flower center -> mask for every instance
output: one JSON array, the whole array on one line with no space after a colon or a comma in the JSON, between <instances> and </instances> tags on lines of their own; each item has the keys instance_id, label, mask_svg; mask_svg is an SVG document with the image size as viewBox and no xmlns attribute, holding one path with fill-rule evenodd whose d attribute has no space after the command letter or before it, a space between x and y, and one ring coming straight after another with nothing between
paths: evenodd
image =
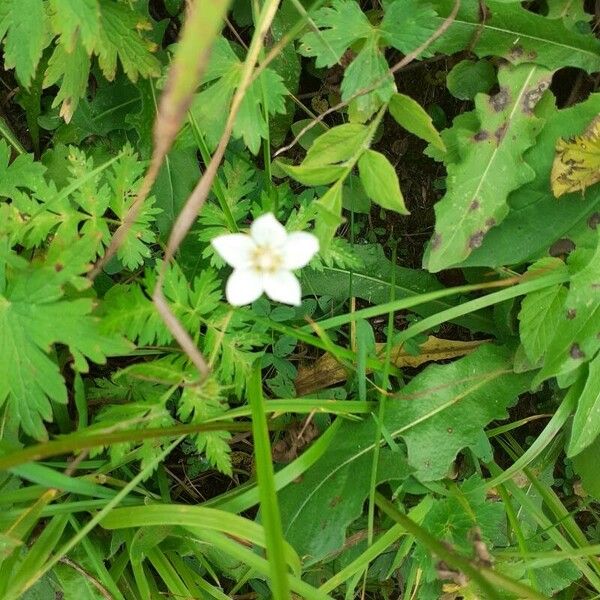
<instances>
[{"instance_id":1,"label":"flower center","mask_svg":"<svg viewBox=\"0 0 600 600\"><path fill-rule=\"evenodd\" d=\"M253 251L250 258L251 264L253 269L261 273L273 273L279 270L283 263L282 256L272 248L268 246L258 246Z\"/></svg>"}]
</instances>

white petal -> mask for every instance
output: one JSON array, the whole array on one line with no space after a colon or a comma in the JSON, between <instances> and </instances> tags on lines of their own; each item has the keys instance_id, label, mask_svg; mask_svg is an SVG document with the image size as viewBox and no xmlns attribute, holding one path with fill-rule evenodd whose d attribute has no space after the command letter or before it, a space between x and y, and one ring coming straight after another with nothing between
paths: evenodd
<instances>
[{"instance_id":1,"label":"white petal","mask_svg":"<svg viewBox=\"0 0 600 600\"><path fill-rule=\"evenodd\" d=\"M265 275L263 280L264 290L268 297L275 301L291 305L298 306L301 304L301 289L299 281L294 274L289 271L281 270L273 274Z\"/></svg>"},{"instance_id":2,"label":"white petal","mask_svg":"<svg viewBox=\"0 0 600 600\"><path fill-rule=\"evenodd\" d=\"M319 250L319 242L315 235L307 232L300 232L294 232L289 234L283 248L284 267L291 270L300 268L305 266Z\"/></svg>"},{"instance_id":3,"label":"white petal","mask_svg":"<svg viewBox=\"0 0 600 600\"><path fill-rule=\"evenodd\" d=\"M250 261L251 252L255 249L256 246L251 237L245 234L237 233L235 234L228 234L215 237L211 242L216 251L227 263L235 268L243 268L247 267Z\"/></svg>"},{"instance_id":4,"label":"white petal","mask_svg":"<svg viewBox=\"0 0 600 600\"><path fill-rule=\"evenodd\" d=\"M226 297L228 302L234 306L242 306L251 303L260 297L264 290L263 281L262 277L254 271L246 269L235 269L228 279L226 286Z\"/></svg>"},{"instance_id":5,"label":"white petal","mask_svg":"<svg viewBox=\"0 0 600 600\"><path fill-rule=\"evenodd\" d=\"M287 238L287 233L283 225L279 223L272 213L266 213L255 220L252 224L250 230L251 237L258 246L268 246L275 247L282 246L285 242Z\"/></svg>"}]
</instances>

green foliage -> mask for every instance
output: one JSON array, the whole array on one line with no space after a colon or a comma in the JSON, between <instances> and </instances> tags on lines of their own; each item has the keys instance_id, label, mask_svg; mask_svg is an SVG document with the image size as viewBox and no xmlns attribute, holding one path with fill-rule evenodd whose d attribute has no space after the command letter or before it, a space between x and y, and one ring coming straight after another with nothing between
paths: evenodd
<instances>
[{"instance_id":1,"label":"green foliage","mask_svg":"<svg viewBox=\"0 0 600 600\"><path fill-rule=\"evenodd\" d=\"M3 66L0 129L0 597L4 598L226 598L414 598L519 599L595 597L600 593L600 567L592 551L599 540L597 460L600 441L600 185L594 172L600 94L594 92L600 61L600 43L588 2L574 1L466 0L285 0L188 2L168 0L0 0L0 38ZM264 289L283 276L302 285L299 306L285 306L264 296L244 307L229 305L231 270L248 274L265 256L273 260ZM262 237L252 222L270 212L299 246L286 245L276 229ZM314 243L307 232L317 235L320 251L303 268L296 249ZM230 234L231 247L215 251L214 238ZM229 121L232 136L218 145Z\"/></svg>"}]
</instances>

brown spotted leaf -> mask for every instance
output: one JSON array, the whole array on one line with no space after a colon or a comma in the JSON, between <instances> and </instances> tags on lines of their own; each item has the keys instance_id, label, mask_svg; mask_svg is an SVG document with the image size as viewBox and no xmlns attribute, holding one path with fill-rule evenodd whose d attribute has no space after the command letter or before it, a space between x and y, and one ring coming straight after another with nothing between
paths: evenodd
<instances>
[{"instance_id":1,"label":"brown spotted leaf","mask_svg":"<svg viewBox=\"0 0 600 600\"><path fill-rule=\"evenodd\" d=\"M393 347L390 361L398 368L407 367L417 367L429 362L433 362L455 358L469 354L486 341L467 342L442 339L431 336L420 346L420 353L416 355L408 353L402 346ZM318 390L337 384L346 380L348 376L348 370L327 352L309 367L300 368L296 380L296 391L299 396L306 395ZM380 342L377 346L378 355L383 358L386 344Z\"/></svg>"},{"instance_id":2,"label":"brown spotted leaf","mask_svg":"<svg viewBox=\"0 0 600 600\"><path fill-rule=\"evenodd\" d=\"M560 320L546 354L545 363L534 384L554 376L564 376L571 373L593 357L600 348L600 237L595 251L584 249L574 251L569 260L569 268L573 273Z\"/></svg>"},{"instance_id":3,"label":"brown spotted leaf","mask_svg":"<svg viewBox=\"0 0 600 600\"><path fill-rule=\"evenodd\" d=\"M499 71L500 92L492 96L477 94L475 113L482 128L462 143L463 149L461 160L448 165L447 192L436 205L436 226L425 260L425 267L433 273L459 264L467 258L473 250L481 246L488 231L502 221L508 213L507 196L513 191L534 178L535 172L522 158L523 153L533 145L543 123L534 113L535 106L550 84L551 72L539 66L525 64L516 66L506 66Z\"/></svg>"}]
</instances>

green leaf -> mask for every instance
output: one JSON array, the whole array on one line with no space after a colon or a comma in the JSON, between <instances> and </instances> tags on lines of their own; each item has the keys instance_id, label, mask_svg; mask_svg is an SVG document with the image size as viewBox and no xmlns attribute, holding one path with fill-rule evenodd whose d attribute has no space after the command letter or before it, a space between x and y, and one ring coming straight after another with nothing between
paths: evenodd
<instances>
[{"instance_id":1,"label":"green leaf","mask_svg":"<svg viewBox=\"0 0 600 600\"><path fill-rule=\"evenodd\" d=\"M23 428L26 433L39 440L47 438L43 422L53 420L50 400L60 403L67 403L67 392L64 381L53 355L53 345L59 343L68 346L73 355L75 369L87 371L87 358L99 363L104 363L108 354L127 353L130 347L117 337L100 334L96 318L92 317L93 303L91 298L65 298L65 284L72 281L89 268L85 261L94 256L89 240L84 239L67 246L68 256L50 254L48 264L29 266L21 263L9 272L6 282L0 289L0 404L7 402L8 412ZM81 263L69 261L79 254Z\"/></svg>"},{"instance_id":2,"label":"green leaf","mask_svg":"<svg viewBox=\"0 0 600 600\"><path fill-rule=\"evenodd\" d=\"M492 460L492 449L483 429L492 421L508 417L507 408L514 404L519 394L529 389L531 376L527 374L515 374L512 367L512 353L509 348L490 345L482 346L469 355L449 364L429 366L416 376L397 396L398 402L388 405L384 426L392 435L404 437L408 451L408 462L416 471L415 476L424 482L444 478L460 450L468 447L484 462Z\"/></svg>"},{"instance_id":3,"label":"green leaf","mask_svg":"<svg viewBox=\"0 0 600 600\"><path fill-rule=\"evenodd\" d=\"M493 86L496 82L496 75L494 67L488 60L470 61L472 60L462 60L454 66L448 74L446 80L447 87L451 94L458 99L467 100L473 100L478 93L487 93Z\"/></svg>"},{"instance_id":4,"label":"green leaf","mask_svg":"<svg viewBox=\"0 0 600 600\"><path fill-rule=\"evenodd\" d=\"M393 77L389 72L389 66L382 52L379 48L377 38L372 38L367 41L357 56L345 71L341 86L342 100L349 100L360 91L375 87L373 91L361 95L350 101L348 112L351 122L365 122L386 102L390 99L396 88Z\"/></svg>"},{"instance_id":5,"label":"green leaf","mask_svg":"<svg viewBox=\"0 0 600 600\"><path fill-rule=\"evenodd\" d=\"M544 111L545 125L534 146L525 153L524 160L535 170L535 178L529 183L514 191L509 197L510 213L500 226L491 230L484 239L482 247L475 250L463 264L470 266L482 266L497 267L501 265L517 264L545 255L556 240L563 238L576 226L593 233L595 220L590 217L600 208L600 185L587 189L584 202L580 193L565 194L559 202L553 197L550 187L550 177L556 141L561 137L568 138L581 133L589 123L600 111L600 94L592 94L585 101L563 110L557 110L552 106Z\"/></svg>"},{"instance_id":6,"label":"green leaf","mask_svg":"<svg viewBox=\"0 0 600 600\"><path fill-rule=\"evenodd\" d=\"M228 407L222 396L223 390L214 378L209 378L200 385L187 386L183 390L178 407L178 415L184 422L197 423L202 423L209 419L217 417L225 413ZM199 453L204 453L210 464L221 472L229 476L233 475L230 455L231 449L229 442L231 435L228 431L201 432L193 436L196 449Z\"/></svg>"},{"instance_id":7,"label":"green leaf","mask_svg":"<svg viewBox=\"0 0 600 600\"><path fill-rule=\"evenodd\" d=\"M100 27L100 6L97 0L49 0L50 21L54 32L60 35L59 45L63 47L63 51L71 53L79 46L78 41L80 37L84 49L91 55L96 45Z\"/></svg>"},{"instance_id":8,"label":"green leaf","mask_svg":"<svg viewBox=\"0 0 600 600\"><path fill-rule=\"evenodd\" d=\"M388 44L406 54L418 47L433 34L437 27L438 18L431 2L425 2L421 0L395 0L386 9L380 27L383 38Z\"/></svg>"},{"instance_id":9,"label":"green leaf","mask_svg":"<svg viewBox=\"0 0 600 600\"><path fill-rule=\"evenodd\" d=\"M73 114L78 107L80 98L84 96L87 86L90 67L90 58L82 46L77 45L70 51L60 43L55 48L48 64L43 83L45 89L60 82L60 88L51 106L55 107L62 103L60 114L68 124L71 120Z\"/></svg>"},{"instance_id":10,"label":"green leaf","mask_svg":"<svg viewBox=\"0 0 600 600\"><path fill-rule=\"evenodd\" d=\"M302 37L299 51L303 56L316 57L316 67L330 67L339 62L345 51L357 40L371 37L373 33L373 27L357 3L353 0L334 0L331 7L321 8L312 15L313 21L318 28L319 32L311 31Z\"/></svg>"},{"instance_id":11,"label":"green leaf","mask_svg":"<svg viewBox=\"0 0 600 600\"><path fill-rule=\"evenodd\" d=\"M548 18L523 8L520 3L508 4L492 0L486 0L486 19L482 23L479 0L463 0L456 18L444 35L430 46L424 56L440 52L451 54L470 47L474 40L472 50L478 57L497 56L504 58L515 64L534 63L552 70L568 66L580 68L592 72L600 70L600 41L590 34L585 35L568 29L561 20ZM451 12L454 5L453 0L431 0L432 4L439 16L429 21L431 30L427 35L423 33L408 50L412 50L436 30Z\"/></svg>"},{"instance_id":12,"label":"green leaf","mask_svg":"<svg viewBox=\"0 0 600 600\"><path fill-rule=\"evenodd\" d=\"M558 19L562 20L566 28L572 31L580 33L587 32L590 28L589 23L592 19L592 15L585 11L584 0L571 0L566 2L563 0L546 0L547 8L546 18L551 19Z\"/></svg>"},{"instance_id":13,"label":"green leaf","mask_svg":"<svg viewBox=\"0 0 600 600\"><path fill-rule=\"evenodd\" d=\"M589 373L583 390L579 399L573 422L569 444L567 453L569 457L575 456L593 444L594 440L600 436L600 354L596 358L589 363Z\"/></svg>"},{"instance_id":14,"label":"green leaf","mask_svg":"<svg viewBox=\"0 0 600 600\"><path fill-rule=\"evenodd\" d=\"M435 128L431 118L421 105L409 96L402 94L394 94L391 99L389 105L389 111L397 122L403 128L429 143L443 152L446 150L445 145L439 133Z\"/></svg>"},{"instance_id":15,"label":"green leaf","mask_svg":"<svg viewBox=\"0 0 600 600\"><path fill-rule=\"evenodd\" d=\"M397 300L441 289L442 286L434 276L425 271L410 269L392 264L381 246L376 244L354 246L353 253L361 259L362 265L353 265L351 269L325 264L319 271L308 268L302 270L302 288L306 294L327 295L339 302L346 300L352 295L372 304L381 304L389 301L392 294L390 288L394 269L396 285L392 296ZM495 332L494 322L484 314L476 313L457 319L454 323L475 331L491 333ZM414 307L414 312L422 317L430 316L456 305L450 300L441 299Z\"/></svg>"},{"instance_id":16,"label":"green leaf","mask_svg":"<svg viewBox=\"0 0 600 600\"><path fill-rule=\"evenodd\" d=\"M600 327L600 229L597 233L597 246L595 251L581 250L572 253L569 261L571 270L575 271L571 278L569 289L562 314L548 349L544 367L535 379L535 385L552 376L563 376L577 369L585 362L591 360L600 347L600 339L598 335Z\"/></svg>"},{"instance_id":17,"label":"green leaf","mask_svg":"<svg viewBox=\"0 0 600 600\"><path fill-rule=\"evenodd\" d=\"M556 285L528 294L523 300L519 314L520 325L519 330L521 339L526 355L533 364L537 364L544 356L554 335L562 316L567 290L563 285ZM562 261L550 258L539 262L529 268L529 272L540 270L564 267Z\"/></svg>"},{"instance_id":18,"label":"green leaf","mask_svg":"<svg viewBox=\"0 0 600 600\"><path fill-rule=\"evenodd\" d=\"M10 164L11 151L8 145L4 139L0 139L0 197L13 198L19 194L19 190L26 190L34 192L38 190L46 187L44 176L46 169L42 163L34 161L33 154L20 154Z\"/></svg>"},{"instance_id":19,"label":"green leaf","mask_svg":"<svg viewBox=\"0 0 600 600\"><path fill-rule=\"evenodd\" d=\"M531 65L503 68L499 73L500 91L494 96L479 95L476 99L476 111L482 128L469 141L463 160L448 165L447 192L435 206L436 218L436 228L424 262L430 271L435 272L459 264L467 258L472 251L481 246L488 231L500 223L508 213L507 198L509 193L534 178L534 170L522 160L522 156L525 150L533 145L543 123L532 112L550 82L550 74L545 70Z\"/></svg>"},{"instance_id":20,"label":"green leaf","mask_svg":"<svg viewBox=\"0 0 600 600\"><path fill-rule=\"evenodd\" d=\"M586 492L596 499L600 499L600 478L598 478L598 457L600 454L600 437L597 437L593 443L572 459L575 472L581 477L583 486Z\"/></svg>"},{"instance_id":21,"label":"green leaf","mask_svg":"<svg viewBox=\"0 0 600 600\"><path fill-rule=\"evenodd\" d=\"M304 185L324 185L338 180L349 172L349 168L345 163L357 158L363 150L369 136L369 128L361 124L348 123L331 128L317 138L311 145L302 163L297 166L289 165L283 162L277 162L283 171Z\"/></svg>"},{"instance_id":22,"label":"green leaf","mask_svg":"<svg viewBox=\"0 0 600 600\"><path fill-rule=\"evenodd\" d=\"M370 419L360 423L344 423L334 437L325 454L303 476L300 482L291 484L279 492L278 496L285 538L305 560L305 565L312 565L342 547L347 527L360 516L365 498L369 494L374 443L377 427L374 421ZM376 484L391 480L401 480L407 477L410 471L402 454L393 452L385 446L380 452Z\"/></svg>"},{"instance_id":23,"label":"green leaf","mask_svg":"<svg viewBox=\"0 0 600 600\"><path fill-rule=\"evenodd\" d=\"M220 37L211 49L211 59L202 82L209 85L195 97L190 110L194 118L204 133L211 149L215 148L224 129L231 100L240 80L243 64L238 58L227 39ZM268 127L265 118L265 109L271 115L286 113L285 97L289 94L281 76L269 68L265 68L257 79L250 85L243 98L233 130L234 137L241 138L252 153L257 154L260 148L261 140L268 138ZM195 145L188 126L188 131L183 133L186 145Z\"/></svg>"},{"instance_id":24,"label":"green leaf","mask_svg":"<svg viewBox=\"0 0 600 600\"><path fill-rule=\"evenodd\" d=\"M15 68L17 76L22 84L27 88L30 84L42 55L43 50L48 44L46 17L42 0L5 0L5 5L2 10L6 17L0 21L0 40L6 35L4 42L4 54L5 68Z\"/></svg>"},{"instance_id":25,"label":"green leaf","mask_svg":"<svg viewBox=\"0 0 600 600\"><path fill-rule=\"evenodd\" d=\"M403 196L401 191L397 175L394 168L385 156L378 152L368 149L360 157L358 164L360 178L366 193L373 201L383 208L394 211L401 214L410 214L405 205Z\"/></svg>"},{"instance_id":26,"label":"green leaf","mask_svg":"<svg viewBox=\"0 0 600 600\"><path fill-rule=\"evenodd\" d=\"M131 8L126 4L103 0L100 5L101 15L101 26L95 51L98 55L99 64L105 77L112 81L115 77L118 58L129 80L136 82L139 76L144 77L156 76L160 75L160 64L158 60L152 53L155 49L155 44L146 38L143 32L152 29L150 22L139 13Z\"/></svg>"}]
</instances>

